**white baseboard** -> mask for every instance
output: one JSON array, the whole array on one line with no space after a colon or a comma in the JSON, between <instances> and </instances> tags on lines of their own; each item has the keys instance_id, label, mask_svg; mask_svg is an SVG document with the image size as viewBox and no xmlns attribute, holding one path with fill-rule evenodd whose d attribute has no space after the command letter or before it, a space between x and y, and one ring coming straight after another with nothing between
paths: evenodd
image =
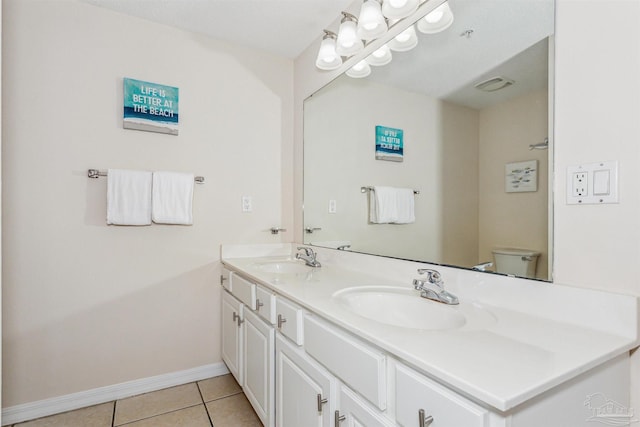
<instances>
[{"instance_id":1,"label":"white baseboard","mask_svg":"<svg viewBox=\"0 0 640 427\"><path fill-rule=\"evenodd\" d=\"M3 426L43 417L128 397L165 388L184 384L229 373L228 369L223 362L207 365L185 370L98 388L14 406L2 409L1 421Z\"/></svg>"}]
</instances>

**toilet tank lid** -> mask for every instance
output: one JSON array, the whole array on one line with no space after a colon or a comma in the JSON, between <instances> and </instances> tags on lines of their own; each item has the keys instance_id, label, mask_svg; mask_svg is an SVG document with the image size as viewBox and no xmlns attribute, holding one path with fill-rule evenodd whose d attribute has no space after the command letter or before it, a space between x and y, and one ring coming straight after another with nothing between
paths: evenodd
<instances>
[{"instance_id":1,"label":"toilet tank lid","mask_svg":"<svg viewBox=\"0 0 640 427\"><path fill-rule=\"evenodd\" d=\"M540 252L530 250L513 248L496 248L491 251L495 254L507 255L526 256L539 256Z\"/></svg>"}]
</instances>

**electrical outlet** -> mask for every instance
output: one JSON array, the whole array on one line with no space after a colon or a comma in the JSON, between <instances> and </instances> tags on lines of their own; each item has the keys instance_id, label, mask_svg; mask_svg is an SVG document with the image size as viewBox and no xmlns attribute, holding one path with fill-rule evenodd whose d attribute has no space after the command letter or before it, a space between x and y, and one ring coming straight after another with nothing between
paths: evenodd
<instances>
[{"instance_id":1,"label":"electrical outlet","mask_svg":"<svg viewBox=\"0 0 640 427\"><path fill-rule=\"evenodd\" d=\"M587 195L588 187L588 172L573 172L572 187L572 193L573 197L583 197Z\"/></svg>"},{"instance_id":2,"label":"electrical outlet","mask_svg":"<svg viewBox=\"0 0 640 427\"><path fill-rule=\"evenodd\" d=\"M242 212L252 212L252 200L251 196L242 196Z\"/></svg>"},{"instance_id":3,"label":"electrical outlet","mask_svg":"<svg viewBox=\"0 0 640 427\"><path fill-rule=\"evenodd\" d=\"M604 204L619 203L618 192L618 161L600 161L602 162L584 164L567 167L566 184L566 194L567 204L574 205Z\"/></svg>"}]
</instances>

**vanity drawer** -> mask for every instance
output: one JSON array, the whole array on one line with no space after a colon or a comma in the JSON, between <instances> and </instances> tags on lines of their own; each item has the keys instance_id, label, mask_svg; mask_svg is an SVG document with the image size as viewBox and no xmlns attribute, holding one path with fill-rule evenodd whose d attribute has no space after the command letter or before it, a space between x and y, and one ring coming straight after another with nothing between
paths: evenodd
<instances>
[{"instance_id":1,"label":"vanity drawer","mask_svg":"<svg viewBox=\"0 0 640 427\"><path fill-rule=\"evenodd\" d=\"M256 313L266 321L271 324L276 324L276 296L269 290L258 285L256 288Z\"/></svg>"},{"instance_id":2,"label":"vanity drawer","mask_svg":"<svg viewBox=\"0 0 640 427\"><path fill-rule=\"evenodd\" d=\"M231 272L229 281L230 281L232 292L233 295L246 305L252 310L256 310L256 284L253 283L245 279L234 272Z\"/></svg>"},{"instance_id":3,"label":"vanity drawer","mask_svg":"<svg viewBox=\"0 0 640 427\"><path fill-rule=\"evenodd\" d=\"M488 425L488 411L417 372L405 366L398 364L396 368L396 421L404 427L418 427L419 411L423 409L425 416L433 417L432 427L447 426L482 427Z\"/></svg>"},{"instance_id":4,"label":"vanity drawer","mask_svg":"<svg viewBox=\"0 0 640 427\"><path fill-rule=\"evenodd\" d=\"M386 398L386 356L380 352L333 326L308 313L304 318L305 340L305 351L321 363L353 389L372 403L381 410L385 410L387 405Z\"/></svg>"},{"instance_id":5,"label":"vanity drawer","mask_svg":"<svg viewBox=\"0 0 640 427\"><path fill-rule=\"evenodd\" d=\"M303 309L287 300L280 297L276 297L276 320L275 324L280 332L300 346L303 345Z\"/></svg>"},{"instance_id":6,"label":"vanity drawer","mask_svg":"<svg viewBox=\"0 0 640 427\"><path fill-rule=\"evenodd\" d=\"M220 283L222 287L230 292L232 292L230 277L231 272L227 269L223 267L221 271L220 278Z\"/></svg>"}]
</instances>

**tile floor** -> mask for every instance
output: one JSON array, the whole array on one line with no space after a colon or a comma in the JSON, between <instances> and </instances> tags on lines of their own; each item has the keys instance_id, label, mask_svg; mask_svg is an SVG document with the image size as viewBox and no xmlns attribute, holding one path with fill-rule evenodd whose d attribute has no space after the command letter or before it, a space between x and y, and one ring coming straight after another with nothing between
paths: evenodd
<instances>
[{"instance_id":1,"label":"tile floor","mask_svg":"<svg viewBox=\"0 0 640 427\"><path fill-rule=\"evenodd\" d=\"M163 427L176 426L199 427L259 427L263 426L234 378L230 374L221 376L102 404L76 410L14 425L13 427L113 427L117 426L138 427Z\"/></svg>"}]
</instances>

